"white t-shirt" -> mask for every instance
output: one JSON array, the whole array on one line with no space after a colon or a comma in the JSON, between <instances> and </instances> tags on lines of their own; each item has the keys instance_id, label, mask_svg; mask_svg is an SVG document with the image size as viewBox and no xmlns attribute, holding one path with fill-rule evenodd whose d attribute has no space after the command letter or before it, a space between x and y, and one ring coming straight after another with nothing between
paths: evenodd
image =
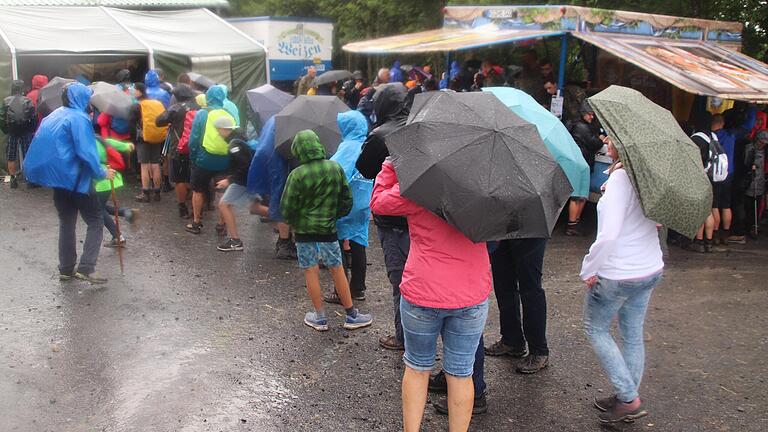
<instances>
[{"instance_id":1,"label":"white t-shirt","mask_svg":"<svg viewBox=\"0 0 768 432\"><path fill-rule=\"evenodd\" d=\"M637 279L650 276L662 270L664 265L657 230L656 223L645 216L636 192L625 170L621 168L613 171L605 185L605 193L597 205L598 215L598 230L596 239L583 261L580 275L582 279L598 276L613 280L622 280Z\"/></svg>"}]
</instances>

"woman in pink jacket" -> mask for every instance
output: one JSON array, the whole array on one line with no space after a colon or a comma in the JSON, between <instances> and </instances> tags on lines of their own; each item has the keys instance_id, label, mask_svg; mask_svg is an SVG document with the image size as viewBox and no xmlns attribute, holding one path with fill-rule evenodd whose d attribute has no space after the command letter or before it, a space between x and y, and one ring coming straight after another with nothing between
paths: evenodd
<instances>
[{"instance_id":1,"label":"woman in pink jacket","mask_svg":"<svg viewBox=\"0 0 768 432\"><path fill-rule=\"evenodd\" d=\"M449 417L449 431L467 431L471 418L474 395L472 379L475 352L484 328L488 310L488 298L491 288L490 261L485 243L474 243L453 227L424 208L400 196L400 186L391 162L386 161L376 179L371 204L372 211L378 215L405 216L409 225L411 245L400 288L402 297L400 306L405 342L404 360L406 367L402 387L404 428L406 432L419 430L427 397L428 380L435 363L437 338L441 335L443 343L443 368L447 376Z\"/></svg>"}]
</instances>

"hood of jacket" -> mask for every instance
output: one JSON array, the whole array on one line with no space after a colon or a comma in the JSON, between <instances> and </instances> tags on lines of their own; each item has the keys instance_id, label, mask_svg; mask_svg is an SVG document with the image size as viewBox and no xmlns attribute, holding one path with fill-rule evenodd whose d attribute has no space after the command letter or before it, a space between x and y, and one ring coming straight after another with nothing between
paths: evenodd
<instances>
[{"instance_id":1,"label":"hood of jacket","mask_svg":"<svg viewBox=\"0 0 768 432\"><path fill-rule=\"evenodd\" d=\"M75 82L70 84L65 87L66 91L64 98L64 106L83 112L87 112L88 105L93 92L90 88L80 83Z\"/></svg>"},{"instance_id":2,"label":"hood of jacket","mask_svg":"<svg viewBox=\"0 0 768 432\"><path fill-rule=\"evenodd\" d=\"M208 108L212 110L215 109L224 109L224 102L226 98L226 90L224 86L218 85L214 85L207 90L206 95L206 103Z\"/></svg>"},{"instance_id":3,"label":"hood of jacket","mask_svg":"<svg viewBox=\"0 0 768 432\"><path fill-rule=\"evenodd\" d=\"M21 80L13 80L11 84L11 90L10 94L13 96L22 95L23 85L24 87L24 82Z\"/></svg>"},{"instance_id":4,"label":"hood of jacket","mask_svg":"<svg viewBox=\"0 0 768 432\"><path fill-rule=\"evenodd\" d=\"M35 75L32 77L31 84L32 90L42 89L41 88L48 84L49 80L47 76L43 75Z\"/></svg>"},{"instance_id":5,"label":"hood of jacket","mask_svg":"<svg viewBox=\"0 0 768 432\"><path fill-rule=\"evenodd\" d=\"M150 70L146 73L145 77L144 82L147 87L159 87L160 83L160 81L158 73L154 70Z\"/></svg>"},{"instance_id":6,"label":"hood of jacket","mask_svg":"<svg viewBox=\"0 0 768 432\"><path fill-rule=\"evenodd\" d=\"M317 135L313 130L305 130L298 133L295 137L291 146L291 151L294 157L295 157L299 160L300 164L305 164L312 161L326 159L326 152Z\"/></svg>"},{"instance_id":7,"label":"hood of jacket","mask_svg":"<svg viewBox=\"0 0 768 432\"><path fill-rule=\"evenodd\" d=\"M193 89L188 85L182 83L173 88L172 93L175 97L178 102L185 102L190 100L195 97L195 93Z\"/></svg>"},{"instance_id":8,"label":"hood of jacket","mask_svg":"<svg viewBox=\"0 0 768 432\"><path fill-rule=\"evenodd\" d=\"M378 89L373 97L373 107L376 117L377 125L383 124L397 117L409 115L404 103L407 95L407 89L402 83L390 83L382 86Z\"/></svg>"},{"instance_id":9,"label":"hood of jacket","mask_svg":"<svg viewBox=\"0 0 768 432\"><path fill-rule=\"evenodd\" d=\"M364 115L358 111L352 110L337 114L337 120L343 141L364 141L368 132L368 124Z\"/></svg>"}]
</instances>

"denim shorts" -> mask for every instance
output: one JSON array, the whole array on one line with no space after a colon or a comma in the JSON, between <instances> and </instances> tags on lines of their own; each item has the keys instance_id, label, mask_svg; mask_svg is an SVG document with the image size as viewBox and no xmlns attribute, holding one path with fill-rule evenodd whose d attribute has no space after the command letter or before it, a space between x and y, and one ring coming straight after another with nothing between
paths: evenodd
<instances>
[{"instance_id":1,"label":"denim shorts","mask_svg":"<svg viewBox=\"0 0 768 432\"><path fill-rule=\"evenodd\" d=\"M231 205L247 205L257 199L257 195L248 193L246 186L234 183L231 183L227 188L221 198L220 202Z\"/></svg>"},{"instance_id":2,"label":"denim shorts","mask_svg":"<svg viewBox=\"0 0 768 432\"><path fill-rule=\"evenodd\" d=\"M443 370L449 375L456 377L472 377L476 350L483 332L488 312L488 299L478 305L457 309L442 309L422 307L409 303L403 296L400 303L400 308L405 344L404 362L409 368L419 371L431 371L435 364L438 336L442 336L443 346Z\"/></svg>"},{"instance_id":3,"label":"denim shorts","mask_svg":"<svg viewBox=\"0 0 768 432\"><path fill-rule=\"evenodd\" d=\"M318 265L320 261L328 268L338 267L342 265L342 260L341 251L338 241L332 242L300 242L296 243L299 267L303 269L308 269Z\"/></svg>"}]
</instances>

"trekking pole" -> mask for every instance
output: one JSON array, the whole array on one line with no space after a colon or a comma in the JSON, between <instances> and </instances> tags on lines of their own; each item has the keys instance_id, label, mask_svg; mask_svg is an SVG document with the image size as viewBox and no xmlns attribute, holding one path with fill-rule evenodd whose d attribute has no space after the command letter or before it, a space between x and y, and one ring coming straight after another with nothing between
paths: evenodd
<instances>
[{"instance_id":1,"label":"trekking pole","mask_svg":"<svg viewBox=\"0 0 768 432\"><path fill-rule=\"evenodd\" d=\"M758 200L756 190L757 192L757 172L753 170L753 189L754 211L754 224L753 229L756 238L758 235Z\"/></svg>"},{"instance_id":2,"label":"trekking pole","mask_svg":"<svg viewBox=\"0 0 768 432\"><path fill-rule=\"evenodd\" d=\"M121 275L124 275L124 267L122 247L121 241L122 237L120 230L119 215L119 208L116 196L115 188L113 179L110 179L112 202L113 200L115 224L116 226L117 248L120 265Z\"/></svg>"}]
</instances>

